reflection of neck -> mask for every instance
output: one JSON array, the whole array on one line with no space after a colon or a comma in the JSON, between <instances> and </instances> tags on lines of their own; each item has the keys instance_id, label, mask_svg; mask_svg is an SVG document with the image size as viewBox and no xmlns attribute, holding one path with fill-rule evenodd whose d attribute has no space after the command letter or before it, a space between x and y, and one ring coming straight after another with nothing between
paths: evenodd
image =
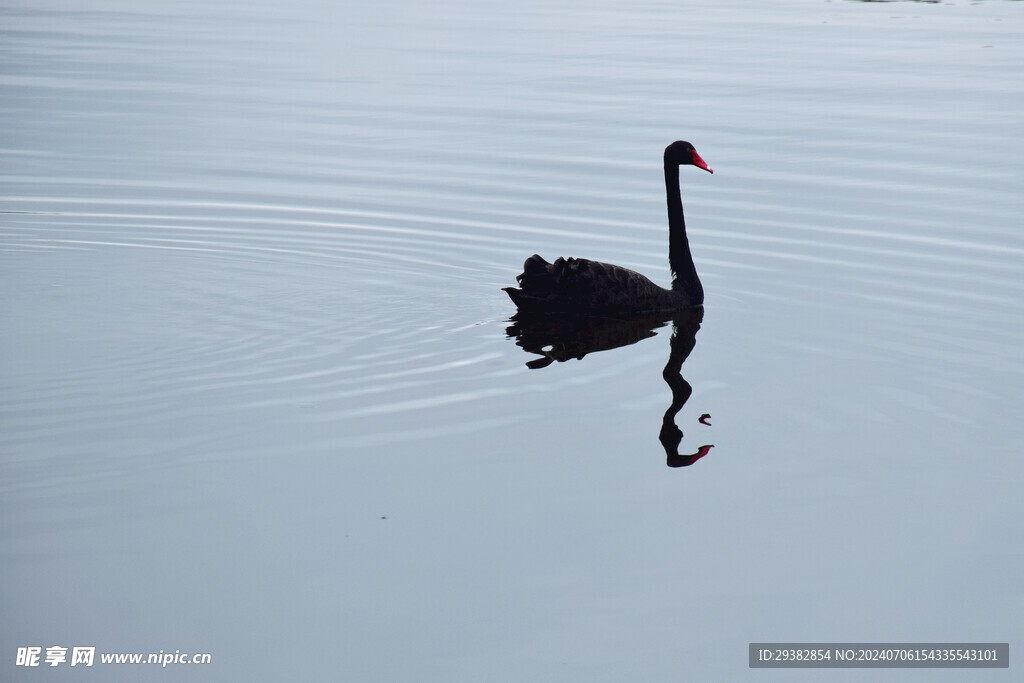
<instances>
[{"instance_id":1,"label":"reflection of neck","mask_svg":"<svg viewBox=\"0 0 1024 683\"><path fill-rule=\"evenodd\" d=\"M703 290L692 257L687 237L679 185L679 166L674 160L666 159L664 169L665 175L669 230L669 262L673 274L672 291L684 297L688 305L698 305L703 303Z\"/></svg>"},{"instance_id":2,"label":"reflection of neck","mask_svg":"<svg viewBox=\"0 0 1024 683\"><path fill-rule=\"evenodd\" d=\"M672 391L672 401L663 418L663 424L659 437L666 452L668 467L689 466L707 454L713 446L705 445L692 455L679 455L678 448L683 436L682 432L675 423L675 418L692 394L692 386L682 377L681 367L695 346L695 336L700 324L700 309L684 319L675 321L672 337L670 341L670 356L663 372L663 377Z\"/></svg>"}]
</instances>

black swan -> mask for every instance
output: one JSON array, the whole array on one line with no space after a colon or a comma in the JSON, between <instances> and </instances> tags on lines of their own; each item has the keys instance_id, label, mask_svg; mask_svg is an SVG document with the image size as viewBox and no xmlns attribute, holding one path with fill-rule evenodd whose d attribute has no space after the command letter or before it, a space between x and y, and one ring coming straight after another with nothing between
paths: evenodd
<instances>
[{"instance_id":1,"label":"black swan","mask_svg":"<svg viewBox=\"0 0 1024 683\"><path fill-rule=\"evenodd\" d=\"M686 234L678 179L679 165L693 165L714 173L689 142L677 141L665 148L664 162L669 228L669 261L673 276L671 289L664 289L637 272L615 265L583 259L559 258L552 264L536 254L525 260L523 273L516 278L520 288L508 287L504 289L520 311L543 312L568 312L602 314L630 314L675 311L702 305L704 294L693 261Z\"/></svg>"}]
</instances>

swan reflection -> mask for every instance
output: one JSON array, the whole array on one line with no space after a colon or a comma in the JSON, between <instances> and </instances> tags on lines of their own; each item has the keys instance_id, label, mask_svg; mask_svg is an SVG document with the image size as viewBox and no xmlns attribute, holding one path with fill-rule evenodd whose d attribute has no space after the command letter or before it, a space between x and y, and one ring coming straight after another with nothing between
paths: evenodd
<instances>
[{"instance_id":1,"label":"swan reflection","mask_svg":"<svg viewBox=\"0 0 1024 683\"><path fill-rule=\"evenodd\" d=\"M673 326L669 359L663 371L663 377L671 389L672 401L664 415L659 438L665 450L669 467L682 467L691 465L711 451L712 445L704 445L691 454L680 454L678 450L684 434L674 420L692 393L692 387L683 377L681 371L682 365L693 349L703 316L702 307L676 312L670 316L621 319L565 314L555 315L533 314L521 311L514 316L505 333L526 351L540 356L526 363L530 369L544 368L552 363L584 358L587 354L626 346L656 335L658 329L671 322ZM709 415L703 414L698 421L702 424L710 426Z\"/></svg>"}]
</instances>

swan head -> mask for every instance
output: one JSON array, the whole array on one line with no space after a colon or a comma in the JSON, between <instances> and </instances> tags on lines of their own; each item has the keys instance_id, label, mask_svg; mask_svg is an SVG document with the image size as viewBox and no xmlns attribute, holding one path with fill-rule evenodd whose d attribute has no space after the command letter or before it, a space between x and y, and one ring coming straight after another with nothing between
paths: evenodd
<instances>
[{"instance_id":1,"label":"swan head","mask_svg":"<svg viewBox=\"0 0 1024 683\"><path fill-rule=\"evenodd\" d=\"M684 141L676 141L666 147L664 157L666 165L694 165L713 174L713 171L705 161L699 155L691 143Z\"/></svg>"}]
</instances>

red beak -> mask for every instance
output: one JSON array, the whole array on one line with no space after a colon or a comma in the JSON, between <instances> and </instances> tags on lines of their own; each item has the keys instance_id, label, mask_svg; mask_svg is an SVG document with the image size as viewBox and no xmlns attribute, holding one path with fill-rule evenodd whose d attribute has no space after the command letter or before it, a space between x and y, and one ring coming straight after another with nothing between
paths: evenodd
<instances>
[{"instance_id":1,"label":"red beak","mask_svg":"<svg viewBox=\"0 0 1024 683\"><path fill-rule=\"evenodd\" d=\"M692 152L693 161L693 165L698 167L709 172L709 173L713 173L713 171L708 165L700 156L696 151Z\"/></svg>"}]
</instances>

